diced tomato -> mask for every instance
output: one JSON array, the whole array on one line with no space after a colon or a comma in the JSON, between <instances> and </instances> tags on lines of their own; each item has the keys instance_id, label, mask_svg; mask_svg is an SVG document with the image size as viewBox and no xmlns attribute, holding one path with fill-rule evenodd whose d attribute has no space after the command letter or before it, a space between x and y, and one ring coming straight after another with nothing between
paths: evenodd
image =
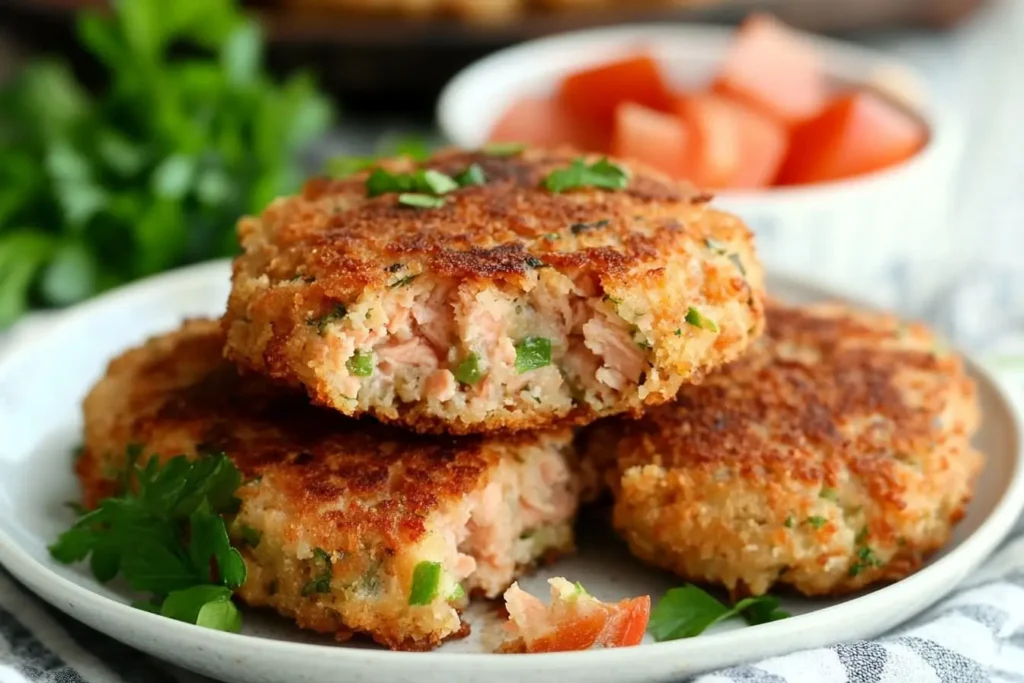
<instances>
[{"instance_id":1,"label":"diced tomato","mask_svg":"<svg viewBox=\"0 0 1024 683\"><path fill-rule=\"evenodd\" d=\"M616 108L614 131L611 144L611 152L616 156L635 159L648 164L676 178L684 178L689 176L688 164L690 136L685 124L677 117L654 110L639 104L623 103Z\"/></svg>"},{"instance_id":2,"label":"diced tomato","mask_svg":"<svg viewBox=\"0 0 1024 683\"><path fill-rule=\"evenodd\" d=\"M650 615L651 602L649 596L642 596L621 601L615 605L609 607L611 611L605 628L598 640L598 644L604 647L621 647L638 645L641 641L646 630Z\"/></svg>"},{"instance_id":3,"label":"diced tomato","mask_svg":"<svg viewBox=\"0 0 1024 683\"><path fill-rule=\"evenodd\" d=\"M926 140L926 133L922 125L910 115L870 91L858 91L836 97L820 115L793 130L789 152L778 175L779 184L801 184L825 182L872 172L898 163L912 156L922 148Z\"/></svg>"},{"instance_id":4,"label":"diced tomato","mask_svg":"<svg viewBox=\"0 0 1024 683\"><path fill-rule=\"evenodd\" d=\"M609 130L613 124L616 109L622 102L633 102L656 110L671 111L673 99L654 60L648 56L638 55L629 58L571 74L562 81L557 98L572 115L577 122L590 122Z\"/></svg>"},{"instance_id":5,"label":"diced tomato","mask_svg":"<svg viewBox=\"0 0 1024 683\"><path fill-rule=\"evenodd\" d=\"M525 97L516 101L502 115L492 130L489 139L495 142L520 142L543 147L552 147L560 145L572 145L587 151L604 152L608 151L608 134L595 126L575 121L568 111L553 98L541 97Z\"/></svg>"},{"instance_id":6,"label":"diced tomato","mask_svg":"<svg viewBox=\"0 0 1024 683\"><path fill-rule=\"evenodd\" d=\"M790 125L795 125L814 116L825 103L827 89L819 55L794 32L769 15L754 14L741 26L713 84L713 91L741 101Z\"/></svg>"},{"instance_id":7,"label":"diced tomato","mask_svg":"<svg viewBox=\"0 0 1024 683\"><path fill-rule=\"evenodd\" d=\"M589 607L572 612L570 616L555 623L550 631L528 643L528 651L536 653L545 652L574 651L589 649L595 645L605 629L609 617L606 612L598 607Z\"/></svg>"},{"instance_id":8,"label":"diced tomato","mask_svg":"<svg viewBox=\"0 0 1024 683\"><path fill-rule=\"evenodd\" d=\"M695 94L681 97L676 108L691 134L689 169L693 183L708 189L765 187L771 184L785 156L788 136L786 127L774 120L730 99L712 94Z\"/></svg>"}]
</instances>

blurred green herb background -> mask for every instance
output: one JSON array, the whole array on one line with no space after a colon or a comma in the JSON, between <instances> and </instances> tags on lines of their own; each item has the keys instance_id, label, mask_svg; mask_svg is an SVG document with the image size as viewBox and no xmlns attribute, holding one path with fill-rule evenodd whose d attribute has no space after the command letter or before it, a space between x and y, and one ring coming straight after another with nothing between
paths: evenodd
<instances>
[{"instance_id":1,"label":"blurred green herb background","mask_svg":"<svg viewBox=\"0 0 1024 683\"><path fill-rule=\"evenodd\" d=\"M239 216L261 210L273 197L296 190L303 178L298 152L325 133L333 118L332 106L307 75L296 75L276 84L263 69L264 42L259 26L240 11L235 0L121 0L110 14L83 13L78 17L77 38L106 71L105 86L95 94L84 91L65 62L40 60L30 63L0 94L0 328L10 324L31 307L67 305L128 281L176 266L234 253L234 226Z\"/></svg>"}]
</instances>

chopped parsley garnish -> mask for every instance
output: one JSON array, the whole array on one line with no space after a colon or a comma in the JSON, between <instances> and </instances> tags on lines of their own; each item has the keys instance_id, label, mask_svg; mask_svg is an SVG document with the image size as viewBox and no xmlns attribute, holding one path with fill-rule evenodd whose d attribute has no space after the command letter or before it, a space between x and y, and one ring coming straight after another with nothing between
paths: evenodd
<instances>
[{"instance_id":1,"label":"chopped parsley garnish","mask_svg":"<svg viewBox=\"0 0 1024 683\"><path fill-rule=\"evenodd\" d=\"M605 219L588 223L575 223L570 226L570 230L574 235L578 235L582 233L590 230L603 228L609 224L611 220Z\"/></svg>"},{"instance_id":2,"label":"chopped parsley garnish","mask_svg":"<svg viewBox=\"0 0 1024 683\"><path fill-rule=\"evenodd\" d=\"M486 175L483 169L479 164L473 163L460 173L454 178L455 182L461 187L474 186L481 186L486 184Z\"/></svg>"},{"instance_id":3,"label":"chopped parsley garnish","mask_svg":"<svg viewBox=\"0 0 1024 683\"><path fill-rule=\"evenodd\" d=\"M681 328L677 328L674 332L674 335L677 336L677 337L682 335L682 330Z\"/></svg>"},{"instance_id":4,"label":"chopped parsley garnish","mask_svg":"<svg viewBox=\"0 0 1024 683\"><path fill-rule=\"evenodd\" d=\"M551 363L551 343L549 339L541 337L525 337L515 346L516 354L515 368L518 375L546 366Z\"/></svg>"},{"instance_id":5,"label":"chopped parsley garnish","mask_svg":"<svg viewBox=\"0 0 1024 683\"><path fill-rule=\"evenodd\" d=\"M629 176L626 170L620 166L604 158L588 166L583 158L578 158L573 160L568 168L554 170L543 180L543 186L551 192L558 193L570 190L591 187L612 190L618 190L625 189L629 182Z\"/></svg>"},{"instance_id":6,"label":"chopped parsley garnish","mask_svg":"<svg viewBox=\"0 0 1024 683\"><path fill-rule=\"evenodd\" d=\"M806 518L806 522L811 525L815 529L819 529L826 524L828 520L824 517L820 516L810 516Z\"/></svg>"},{"instance_id":7,"label":"chopped parsley garnish","mask_svg":"<svg viewBox=\"0 0 1024 683\"><path fill-rule=\"evenodd\" d=\"M247 546L254 548L260 544L262 537L262 532L254 528L247 525L241 525L241 531L242 539Z\"/></svg>"},{"instance_id":8,"label":"chopped parsley garnish","mask_svg":"<svg viewBox=\"0 0 1024 683\"><path fill-rule=\"evenodd\" d=\"M453 373L455 379L460 383L470 385L474 384L482 378L483 374L480 368L480 359L477 353L470 353L456 367Z\"/></svg>"},{"instance_id":9,"label":"chopped parsley garnish","mask_svg":"<svg viewBox=\"0 0 1024 683\"><path fill-rule=\"evenodd\" d=\"M549 266L539 259L531 255L526 258L526 266L536 269L544 268Z\"/></svg>"},{"instance_id":10,"label":"chopped parsley garnish","mask_svg":"<svg viewBox=\"0 0 1024 683\"><path fill-rule=\"evenodd\" d=\"M428 605L433 601L437 594L440 582L442 568L440 562L423 561L417 564L414 571L408 605Z\"/></svg>"},{"instance_id":11,"label":"chopped parsley garnish","mask_svg":"<svg viewBox=\"0 0 1024 683\"><path fill-rule=\"evenodd\" d=\"M731 253L728 257L734 264L740 272L741 275L745 277L746 275L746 271L739 254L735 253Z\"/></svg>"},{"instance_id":12,"label":"chopped parsley garnish","mask_svg":"<svg viewBox=\"0 0 1024 683\"><path fill-rule=\"evenodd\" d=\"M869 568L880 567L883 563L881 560L870 547L864 546L859 549L857 555L857 560L849 568L848 573L850 577L856 577L864 570Z\"/></svg>"},{"instance_id":13,"label":"chopped parsley garnish","mask_svg":"<svg viewBox=\"0 0 1024 683\"><path fill-rule=\"evenodd\" d=\"M372 375L374 368L374 353L367 351L357 351L346 361L346 367L352 376L364 377Z\"/></svg>"},{"instance_id":14,"label":"chopped parsley garnish","mask_svg":"<svg viewBox=\"0 0 1024 683\"><path fill-rule=\"evenodd\" d=\"M784 526L788 528L792 528L794 526L795 522L793 515L788 515L784 522Z\"/></svg>"},{"instance_id":15,"label":"chopped parsley garnish","mask_svg":"<svg viewBox=\"0 0 1024 683\"><path fill-rule=\"evenodd\" d=\"M484 145L480 150L486 155L499 157L514 156L526 149L526 144L517 142L492 142Z\"/></svg>"},{"instance_id":16,"label":"chopped parsley garnish","mask_svg":"<svg viewBox=\"0 0 1024 683\"><path fill-rule=\"evenodd\" d=\"M84 514L48 548L56 561L69 564L89 558L93 574L103 583L121 574L133 591L151 595L148 599L135 602L139 607L173 618L211 628L238 631L241 618L230 599L232 590L245 584L247 570L240 554L231 544L222 515L235 512L239 503L234 494L241 482L240 472L224 454L214 454L191 460L182 454L161 464L158 458L152 456L144 467L139 464L140 448L130 448L121 478L122 493L101 500L97 508Z\"/></svg>"},{"instance_id":17,"label":"chopped parsley garnish","mask_svg":"<svg viewBox=\"0 0 1024 683\"><path fill-rule=\"evenodd\" d=\"M430 195L443 195L456 189L460 186L453 178L439 171L431 169L419 170L412 173L392 173L381 168L377 168L367 179L366 184L367 196L374 197L389 193L420 193Z\"/></svg>"},{"instance_id":18,"label":"chopped parsley garnish","mask_svg":"<svg viewBox=\"0 0 1024 683\"><path fill-rule=\"evenodd\" d=\"M418 274L412 274L396 280L388 286L393 289L403 287L408 285L418 277Z\"/></svg>"},{"instance_id":19,"label":"chopped parsley garnish","mask_svg":"<svg viewBox=\"0 0 1024 683\"><path fill-rule=\"evenodd\" d=\"M752 626L789 617L789 613L779 609L780 600L770 594L741 600L731 607L722 603L698 587L689 584L669 590L651 611L648 630L657 642L698 636L715 623L741 614Z\"/></svg>"},{"instance_id":20,"label":"chopped parsley garnish","mask_svg":"<svg viewBox=\"0 0 1024 683\"><path fill-rule=\"evenodd\" d=\"M332 564L330 556L326 551L321 548L317 547L313 549L313 567L319 571L314 578L305 584L301 591L302 596L306 597L312 594L319 593L329 593L331 589L332 571Z\"/></svg>"},{"instance_id":21,"label":"chopped parsley garnish","mask_svg":"<svg viewBox=\"0 0 1024 683\"><path fill-rule=\"evenodd\" d=\"M724 243L714 239L710 238L705 238L704 242L707 247L713 251L719 254L723 254L727 253L727 245Z\"/></svg>"},{"instance_id":22,"label":"chopped parsley garnish","mask_svg":"<svg viewBox=\"0 0 1024 683\"><path fill-rule=\"evenodd\" d=\"M690 306L685 317L686 322L695 327L713 332L719 332L717 324L712 320L704 316L694 307Z\"/></svg>"},{"instance_id":23,"label":"chopped parsley garnish","mask_svg":"<svg viewBox=\"0 0 1024 683\"><path fill-rule=\"evenodd\" d=\"M336 304L332 310L327 314L318 318L310 319L307 324L315 326L319 335L323 336L327 325L343 318L347 315L347 308L342 304Z\"/></svg>"},{"instance_id":24,"label":"chopped parsley garnish","mask_svg":"<svg viewBox=\"0 0 1024 683\"><path fill-rule=\"evenodd\" d=\"M838 500L838 495L837 491L833 488L825 487L820 490L819 496L820 498L834 502Z\"/></svg>"},{"instance_id":25,"label":"chopped parsley garnish","mask_svg":"<svg viewBox=\"0 0 1024 683\"><path fill-rule=\"evenodd\" d=\"M444 206L446 202L444 198L421 193L403 193L398 195L398 203L415 208L440 208Z\"/></svg>"}]
</instances>

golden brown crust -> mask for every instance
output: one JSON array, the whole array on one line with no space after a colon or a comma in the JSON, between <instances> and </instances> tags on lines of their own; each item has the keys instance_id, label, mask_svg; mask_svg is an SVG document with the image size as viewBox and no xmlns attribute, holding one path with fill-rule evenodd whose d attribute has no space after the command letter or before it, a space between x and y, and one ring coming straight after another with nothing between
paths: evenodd
<instances>
[{"instance_id":1,"label":"golden brown crust","mask_svg":"<svg viewBox=\"0 0 1024 683\"><path fill-rule=\"evenodd\" d=\"M837 304L795 308L769 305L767 334L744 358L709 376L701 385L684 387L675 403L654 409L636 423L617 422L603 425L587 436L591 465L605 472L616 496L615 520L638 555L694 579L723 582L737 593L766 591L776 580L810 594L846 592L873 582L901 578L918 567L928 553L942 546L970 497L973 480L981 465L981 457L968 442L979 421L975 390L958 357L940 350L934 337L921 325L906 325L889 315L850 312Z\"/></svg>"},{"instance_id":2,"label":"golden brown crust","mask_svg":"<svg viewBox=\"0 0 1024 683\"><path fill-rule=\"evenodd\" d=\"M750 232L739 220L707 207L708 197L644 167L634 167L628 188L616 191L586 189L554 194L540 186L551 170L567 167L578 154L570 150L529 150L513 156L491 156L478 152L444 151L422 165L454 176L471 164L481 165L488 182L450 192L443 207L423 210L400 205L395 192L367 198L365 172L343 180L311 180L301 195L276 201L261 217L242 219L238 230L244 253L235 261L232 291L224 323L227 334L226 355L238 364L290 383L306 385L313 400L351 415L366 414L422 432L468 433L536 428L565 420L580 425L614 412L639 413L646 406L670 400L682 381L698 381L705 371L737 356L761 330L763 284ZM649 316L649 364L655 369L642 391L623 392L619 405L596 410L587 403L498 408L482 419L413 400L398 407L363 403L337 390L337 373L345 373L332 340L315 340L317 322L368 299L373 291L392 298L411 282L441 291L458 289L465 301L491 288L532 307L528 292L549 288L572 295L630 301L637 315ZM689 343L695 333L681 320L690 304L721 312L730 322L710 345ZM458 348L467 340L453 335L435 349L443 370L449 348ZM418 166L407 159L383 163L391 171L409 172Z\"/></svg>"}]
</instances>

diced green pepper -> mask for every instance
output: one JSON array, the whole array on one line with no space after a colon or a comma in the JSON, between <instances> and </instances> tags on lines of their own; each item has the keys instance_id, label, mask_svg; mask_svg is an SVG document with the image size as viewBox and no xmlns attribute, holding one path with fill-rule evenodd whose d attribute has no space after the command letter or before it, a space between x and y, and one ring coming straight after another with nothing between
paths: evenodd
<instances>
[{"instance_id":1,"label":"diced green pepper","mask_svg":"<svg viewBox=\"0 0 1024 683\"><path fill-rule=\"evenodd\" d=\"M374 365L374 356L372 352L356 351L354 355L347 360L346 366L350 373L355 376L364 377L369 376L373 373Z\"/></svg>"},{"instance_id":2,"label":"diced green pepper","mask_svg":"<svg viewBox=\"0 0 1024 683\"><path fill-rule=\"evenodd\" d=\"M525 337L515 346L516 356L515 367L517 375L546 366L551 363L551 343L549 339L541 337Z\"/></svg>"},{"instance_id":3,"label":"diced green pepper","mask_svg":"<svg viewBox=\"0 0 1024 683\"><path fill-rule=\"evenodd\" d=\"M422 561L415 567L410 595L408 603L412 605L426 605L431 603L437 595L442 571L441 562Z\"/></svg>"},{"instance_id":4,"label":"diced green pepper","mask_svg":"<svg viewBox=\"0 0 1024 683\"><path fill-rule=\"evenodd\" d=\"M456 380L462 384L473 385L481 379L483 374L479 366L479 356L475 353L469 353L455 369L453 374Z\"/></svg>"}]
</instances>

